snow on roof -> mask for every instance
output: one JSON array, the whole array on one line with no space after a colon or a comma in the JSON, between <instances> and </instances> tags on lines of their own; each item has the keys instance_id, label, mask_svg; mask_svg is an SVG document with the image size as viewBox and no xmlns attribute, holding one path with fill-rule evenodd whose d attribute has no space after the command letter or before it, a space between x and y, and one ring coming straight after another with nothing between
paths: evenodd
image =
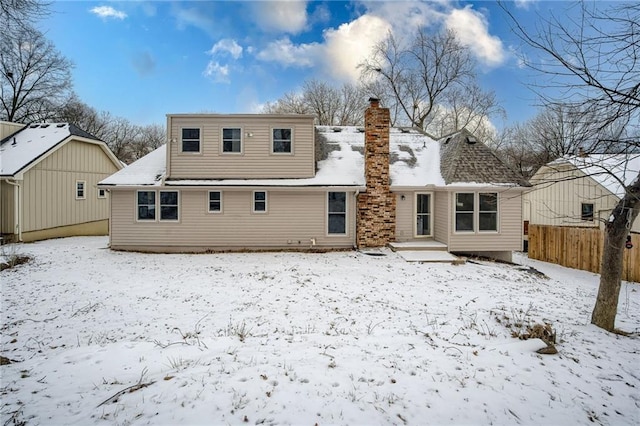
<instances>
[{"instance_id":1,"label":"snow on roof","mask_svg":"<svg viewBox=\"0 0 640 426\"><path fill-rule=\"evenodd\" d=\"M126 186L149 185L161 185L164 176L166 171L166 143L128 166L127 166L98 183L101 185L121 185Z\"/></svg>"},{"instance_id":2,"label":"snow on roof","mask_svg":"<svg viewBox=\"0 0 640 426\"><path fill-rule=\"evenodd\" d=\"M18 132L2 140L0 147L0 176L13 176L42 156L54 147L72 134L69 123L45 123L43 124L32 124L27 126Z\"/></svg>"},{"instance_id":3,"label":"snow on roof","mask_svg":"<svg viewBox=\"0 0 640 426\"><path fill-rule=\"evenodd\" d=\"M633 154L590 154L586 156L566 156L549 163L550 166L569 163L593 179L612 193L619 197L624 196L624 188L620 181L624 183L625 186L629 186L640 173L640 154L637 153Z\"/></svg>"}]
</instances>

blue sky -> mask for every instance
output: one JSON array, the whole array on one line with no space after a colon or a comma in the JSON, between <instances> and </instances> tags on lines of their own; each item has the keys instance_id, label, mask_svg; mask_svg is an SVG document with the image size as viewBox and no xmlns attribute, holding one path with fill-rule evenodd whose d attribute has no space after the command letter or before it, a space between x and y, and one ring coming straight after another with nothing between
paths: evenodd
<instances>
[{"instance_id":1,"label":"blue sky","mask_svg":"<svg viewBox=\"0 0 640 426\"><path fill-rule=\"evenodd\" d=\"M82 100L95 108L126 118L136 124L164 123L166 113L210 112L219 113L257 113L260 106L300 87L305 79L316 78L338 84L356 79L358 74L356 67L373 44L390 31L401 37L408 36L418 24L434 28L444 26L456 30L462 42L471 48L477 60L480 80L484 88L494 90L507 113L507 123L524 120L535 114L535 96L527 87L531 72L520 67L517 55L520 43L511 32L503 12L491 1L478 2L440 0L431 2L409 1L375 1L369 2L317 1L57 1L52 4L53 13L40 22L40 27L63 54L74 62L73 78L76 91ZM532 23L539 14L544 16L551 9L567 8L568 3L530 0L510 2L511 9L526 23ZM506 123L498 119L494 123L499 129Z\"/></svg>"}]
</instances>

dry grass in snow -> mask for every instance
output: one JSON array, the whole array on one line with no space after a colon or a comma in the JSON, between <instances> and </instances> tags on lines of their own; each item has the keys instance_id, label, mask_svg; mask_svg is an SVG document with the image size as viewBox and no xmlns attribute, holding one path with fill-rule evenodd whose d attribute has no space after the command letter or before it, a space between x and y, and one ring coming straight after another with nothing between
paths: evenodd
<instances>
[{"instance_id":1,"label":"dry grass in snow","mask_svg":"<svg viewBox=\"0 0 640 426\"><path fill-rule=\"evenodd\" d=\"M32 261L0 272L2 299L2 356L15 362L1 366L1 424L312 424L640 424L640 286L623 282L617 326L634 334L629 338L607 333L589 324L599 276L520 258L525 267L484 262L461 265L408 263L387 250L382 258L355 252L316 254L279 253L170 255L113 252L106 248L107 238L70 238L17 246L15 251L30 257ZM540 355L534 351L546 346L542 339L514 339L535 324L549 324L556 334L557 355Z\"/></svg>"}]
</instances>

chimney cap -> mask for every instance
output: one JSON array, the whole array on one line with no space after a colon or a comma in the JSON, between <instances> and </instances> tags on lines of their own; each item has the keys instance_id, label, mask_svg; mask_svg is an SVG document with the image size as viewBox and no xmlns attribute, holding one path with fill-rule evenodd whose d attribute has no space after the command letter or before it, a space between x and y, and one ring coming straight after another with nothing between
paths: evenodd
<instances>
[{"instance_id":1,"label":"chimney cap","mask_svg":"<svg viewBox=\"0 0 640 426\"><path fill-rule=\"evenodd\" d=\"M370 97L369 100L371 106L377 106L379 103L380 99L374 97Z\"/></svg>"}]
</instances>

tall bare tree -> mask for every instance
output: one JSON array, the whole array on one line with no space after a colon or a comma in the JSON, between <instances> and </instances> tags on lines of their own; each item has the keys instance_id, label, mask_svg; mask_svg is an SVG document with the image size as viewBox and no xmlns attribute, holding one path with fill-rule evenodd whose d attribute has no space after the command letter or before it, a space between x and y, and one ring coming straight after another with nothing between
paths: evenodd
<instances>
[{"instance_id":1,"label":"tall bare tree","mask_svg":"<svg viewBox=\"0 0 640 426\"><path fill-rule=\"evenodd\" d=\"M0 39L7 40L12 39L23 30L31 30L34 22L39 19L48 14L48 8L51 2L39 0L0 0L0 35Z\"/></svg>"},{"instance_id":2,"label":"tall bare tree","mask_svg":"<svg viewBox=\"0 0 640 426\"><path fill-rule=\"evenodd\" d=\"M24 28L17 31L16 36L0 40L0 119L18 122L25 122L45 120L70 96L72 86L71 73L72 63L58 52L52 43L45 38L42 33L34 29Z\"/></svg>"},{"instance_id":3,"label":"tall bare tree","mask_svg":"<svg viewBox=\"0 0 640 426\"><path fill-rule=\"evenodd\" d=\"M375 92L394 113L394 124L407 124L429 131L437 137L471 126L477 132L489 116L503 111L497 103L494 93L482 90L476 82L475 63L468 48L461 44L453 31L445 30L432 35L422 28L409 43L397 39L391 34L374 48L372 55L360 65L363 80L371 84L370 91Z\"/></svg>"},{"instance_id":4,"label":"tall bare tree","mask_svg":"<svg viewBox=\"0 0 640 426\"><path fill-rule=\"evenodd\" d=\"M288 93L273 103L267 103L263 109L264 113L287 113L310 114L315 115L317 124L322 125L359 125L363 123L363 116L367 100L364 89L360 86L347 83L338 88L317 79L305 81L300 93Z\"/></svg>"},{"instance_id":5,"label":"tall bare tree","mask_svg":"<svg viewBox=\"0 0 640 426\"><path fill-rule=\"evenodd\" d=\"M617 131L600 133L599 138L630 150L637 148L640 123L640 10L640 3L615 4L582 2L574 6L579 8L576 19L568 19L566 15L541 19L535 29L529 29L519 22L506 5L502 7L511 20L514 30L527 47L541 55L540 59L527 55L523 59L528 66L546 77L545 87L539 87L538 92L546 105L577 105L596 122L599 129L603 131L612 124ZM625 194L614 208L605 226L604 243L599 290L591 320L595 325L609 331L614 331L620 290L625 243L630 227L640 212L640 172L630 184L625 185Z\"/></svg>"}]
</instances>

